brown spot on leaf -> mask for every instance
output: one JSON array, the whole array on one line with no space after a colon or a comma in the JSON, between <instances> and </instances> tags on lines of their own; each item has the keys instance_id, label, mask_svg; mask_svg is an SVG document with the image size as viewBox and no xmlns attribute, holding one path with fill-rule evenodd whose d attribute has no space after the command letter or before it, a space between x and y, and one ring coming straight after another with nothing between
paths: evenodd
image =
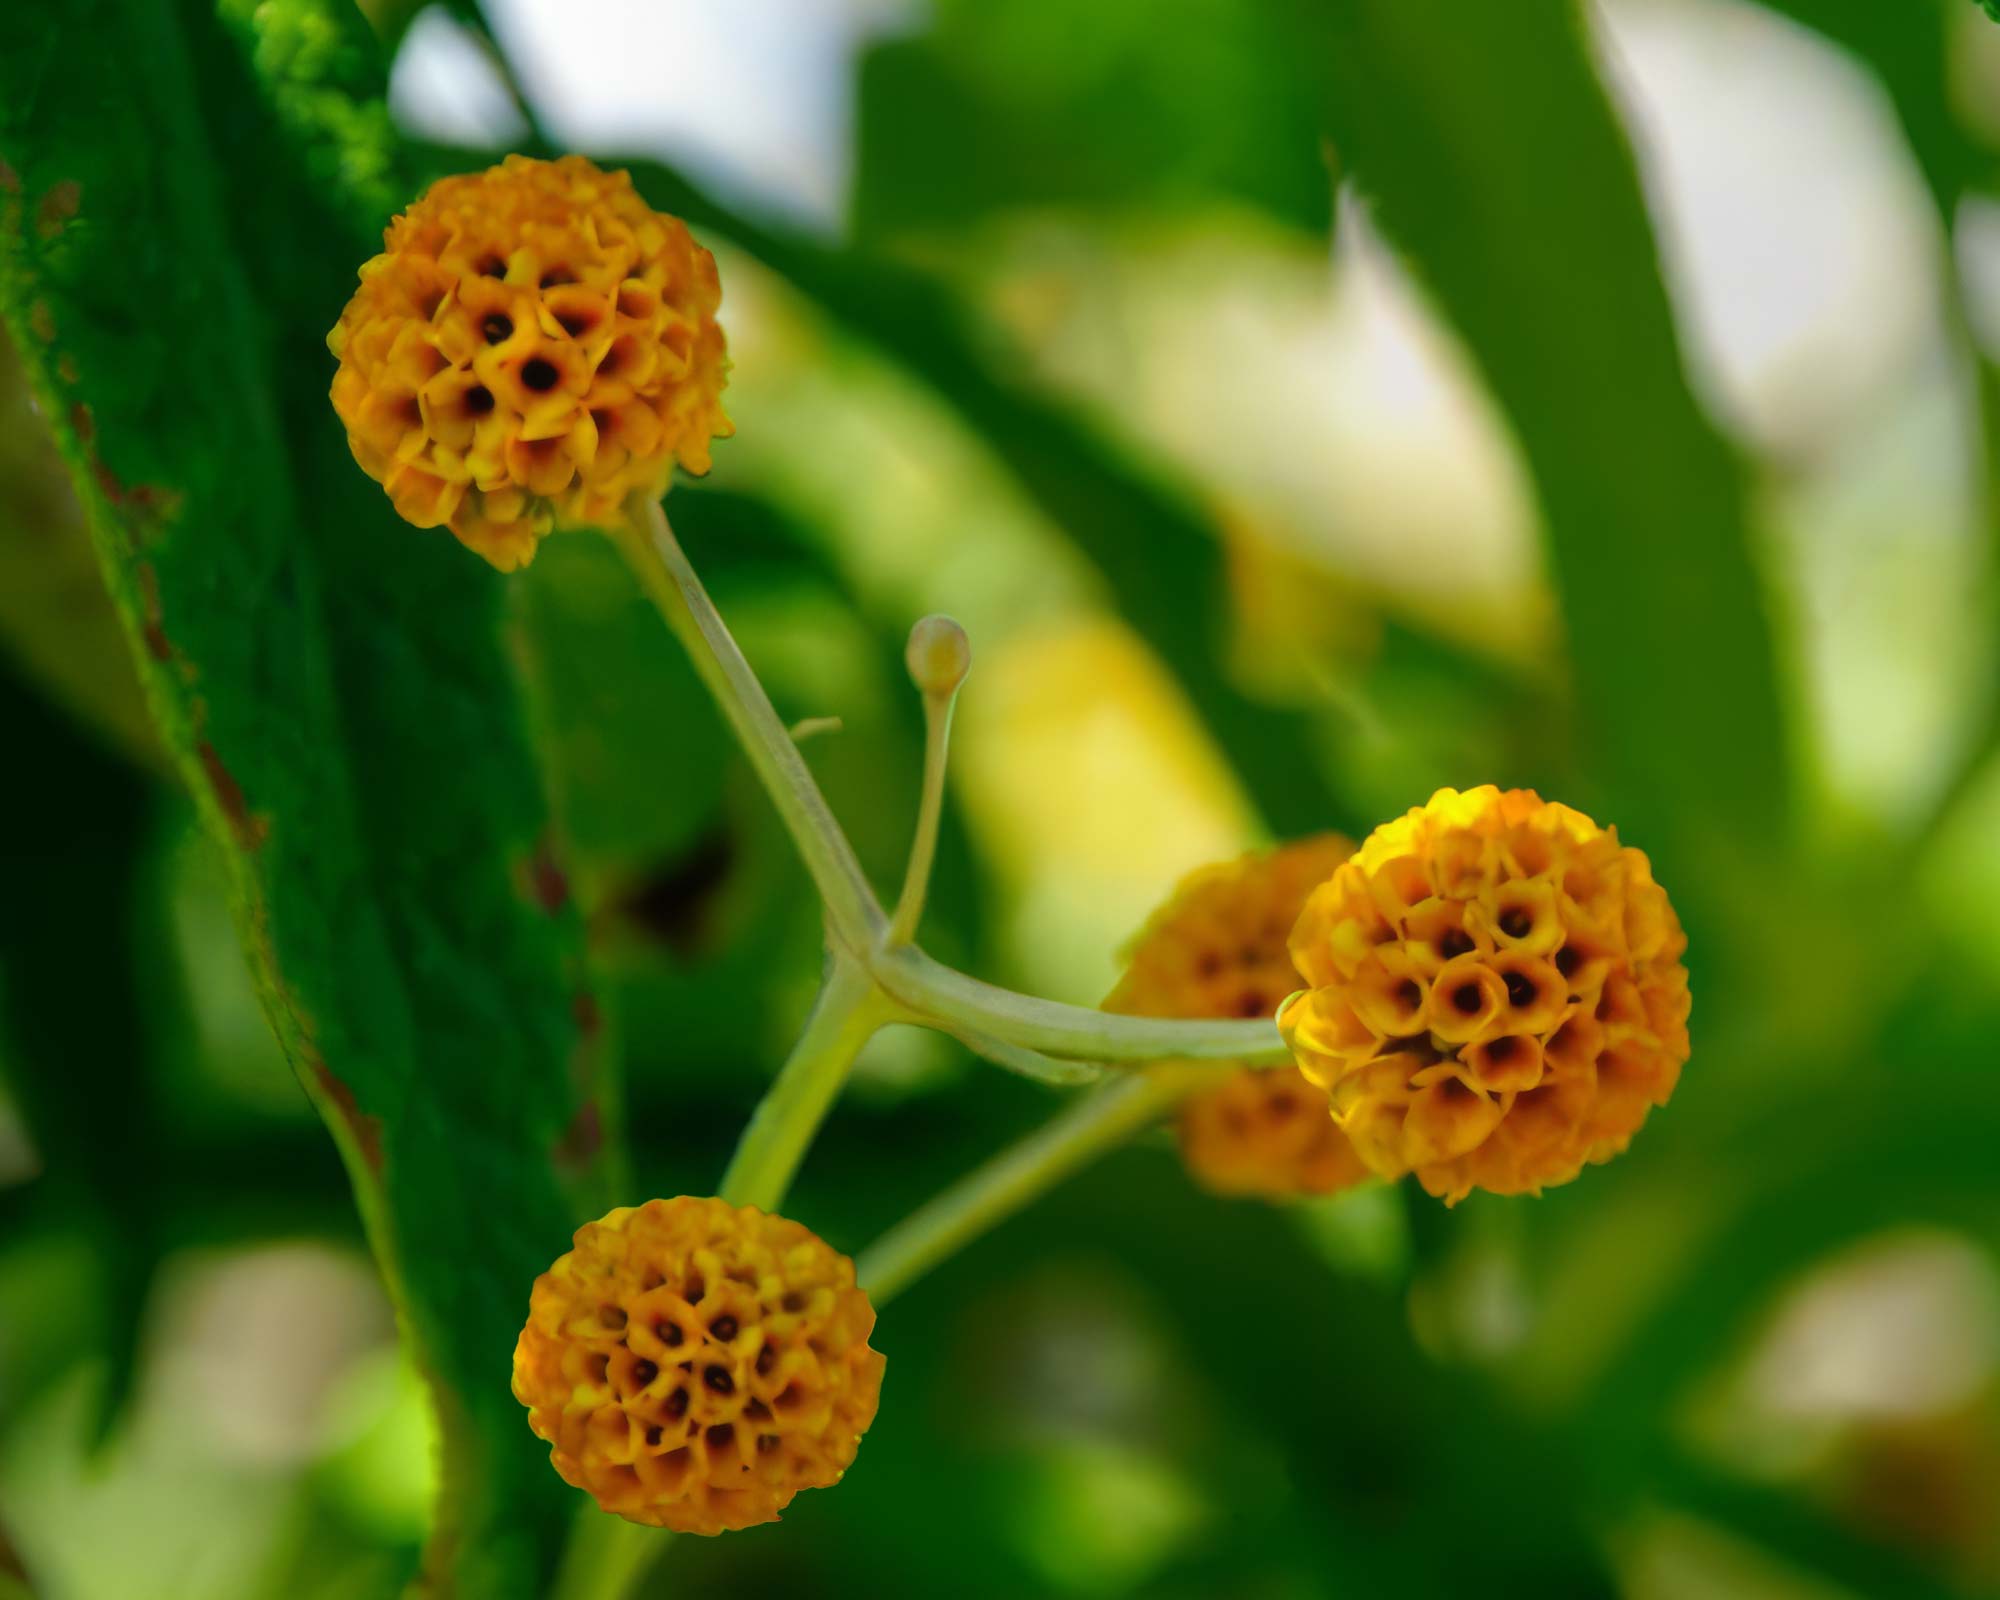
<instances>
[{"instance_id":1,"label":"brown spot on leaf","mask_svg":"<svg viewBox=\"0 0 2000 1600\"><path fill-rule=\"evenodd\" d=\"M31 332L44 343L52 343L57 335L53 314L47 302L38 300L29 308L28 321Z\"/></svg>"},{"instance_id":2,"label":"brown spot on leaf","mask_svg":"<svg viewBox=\"0 0 2000 1600\"><path fill-rule=\"evenodd\" d=\"M594 1040L601 1032L603 1024L602 1011L594 995L587 990L581 990L573 997L572 1009L573 1020L581 1037L586 1041Z\"/></svg>"},{"instance_id":3,"label":"brown spot on leaf","mask_svg":"<svg viewBox=\"0 0 2000 1600\"><path fill-rule=\"evenodd\" d=\"M240 845L253 851L261 847L269 831L268 820L251 812L241 785L223 762L212 744L204 739L198 747L198 755L215 797L229 821Z\"/></svg>"},{"instance_id":4,"label":"brown spot on leaf","mask_svg":"<svg viewBox=\"0 0 2000 1600\"><path fill-rule=\"evenodd\" d=\"M554 1163L561 1169L574 1171L583 1169L593 1160L602 1146L603 1136L602 1115L595 1100L585 1103L578 1111L569 1126L558 1140L552 1152Z\"/></svg>"},{"instance_id":5,"label":"brown spot on leaf","mask_svg":"<svg viewBox=\"0 0 2000 1600\"><path fill-rule=\"evenodd\" d=\"M88 405L78 400L71 408L70 419L71 428L79 442L87 447L93 442L95 432L94 418Z\"/></svg>"},{"instance_id":6,"label":"brown spot on leaf","mask_svg":"<svg viewBox=\"0 0 2000 1600\"><path fill-rule=\"evenodd\" d=\"M316 1082L338 1111L370 1171L380 1173L383 1166L380 1118L361 1111L352 1089L321 1061L315 1060L311 1063Z\"/></svg>"},{"instance_id":7,"label":"brown spot on leaf","mask_svg":"<svg viewBox=\"0 0 2000 1600\"><path fill-rule=\"evenodd\" d=\"M569 882L566 874L555 856L550 840L545 836L538 844L525 865L525 894L544 912L552 915L563 909L569 898Z\"/></svg>"},{"instance_id":8,"label":"brown spot on leaf","mask_svg":"<svg viewBox=\"0 0 2000 1600\"><path fill-rule=\"evenodd\" d=\"M36 208L36 230L44 241L51 240L60 234L67 222L79 213L81 198L81 187L76 181L66 179L56 183L45 193Z\"/></svg>"},{"instance_id":9,"label":"brown spot on leaf","mask_svg":"<svg viewBox=\"0 0 2000 1600\"><path fill-rule=\"evenodd\" d=\"M0 192L18 195L21 191L21 181L15 169L3 159L0 159Z\"/></svg>"},{"instance_id":10,"label":"brown spot on leaf","mask_svg":"<svg viewBox=\"0 0 2000 1600\"><path fill-rule=\"evenodd\" d=\"M183 681L192 682L195 675L191 665L180 658L165 630L157 573L151 563L141 562L136 565L136 575L142 609L141 636L149 655L162 665L175 663L178 659Z\"/></svg>"},{"instance_id":11,"label":"brown spot on leaf","mask_svg":"<svg viewBox=\"0 0 2000 1600\"><path fill-rule=\"evenodd\" d=\"M57 373L64 384L74 387L80 383L80 374L73 357L66 352L59 355L56 362Z\"/></svg>"},{"instance_id":12,"label":"brown spot on leaf","mask_svg":"<svg viewBox=\"0 0 2000 1600\"><path fill-rule=\"evenodd\" d=\"M136 530L143 535L151 535L159 524L178 519L184 504L185 497L182 491L143 483L132 487L127 492L127 503L147 520Z\"/></svg>"},{"instance_id":13,"label":"brown spot on leaf","mask_svg":"<svg viewBox=\"0 0 2000 1600\"><path fill-rule=\"evenodd\" d=\"M149 616L143 624L142 633L148 653L153 659L163 664L170 664L173 659L173 648L158 618Z\"/></svg>"}]
</instances>

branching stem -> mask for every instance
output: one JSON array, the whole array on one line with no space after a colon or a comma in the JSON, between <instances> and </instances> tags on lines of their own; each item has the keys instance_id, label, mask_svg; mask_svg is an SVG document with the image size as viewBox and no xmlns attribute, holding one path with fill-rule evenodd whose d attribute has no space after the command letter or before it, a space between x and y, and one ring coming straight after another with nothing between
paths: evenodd
<instances>
[{"instance_id":1,"label":"branching stem","mask_svg":"<svg viewBox=\"0 0 2000 1600\"><path fill-rule=\"evenodd\" d=\"M864 1044L887 1021L911 1022L948 1032L1006 1068L1048 1081L1088 1081L1103 1063L1171 1063L1119 1074L1079 1098L1042 1129L955 1184L878 1241L859 1263L860 1278L879 1305L966 1242L1162 1115L1206 1075L1228 1064L1286 1059L1272 1022L1170 1020L1114 1015L1016 994L941 965L913 945L937 844L953 698L964 668L912 644L911 669L925 697L927 732L924 782L909 865L893 918L886 915L796 745L696 574L658 502L634 499L612 537L726 717L795 843L826 908L830 970L811 1019L747 1127L720 1185L723 1199L775 1211ZM667 1540L663 1534L592 1511L585 1516L557 1582L557 1600L625 1600ZM929 640L963 645L934 627Z\"/></svg>"},{"instance_id":2,"label":"branching stem","mask_svg":"<svg viewBox=\"0 0 2000 1600\"><path fill-rule=\"evenodd\" d=\"M775 1211L862 1047L895 1011L863 970L842 954L837 954L811 1017L774 1083L757 1106L722 1179L719 1195L731 1203Z\"/></svg>"},{"instance_id":3,"label":"branching stem","mask_svg":"<svg viewBox=\"0 0 2000 1600\"><path fill-rule=\"evenodd\" d=\"M657 502L633 502L630 524L613 535L647 593L683 644L749 757L824 898L832 936L902 1008L905 1020L1065 1059L1104 1062L1176 1059L1276 1063L1289 1058L1273 1024L1267 1021L1191 1021L1114 1015L1013 993L943 966L912 945L897 942L850 846L791 737L698 578ZM920 821L918 840L922 848L927 832ZM927 834L934 846L935 818Z\"/></svg>"},{"instance_id":4,"label":"branching stem","mask_svg":"<svg viewBox=\"0 0 2000 1600\"><path fill-rule=\"evenodd\" d=\"M886 920L842 830L832 815L796 745L693 570L657 501L634 502L626 525L610 531L644 589L684 646L779 812L822 897L836 942L859 955L878 942Z\"/></svg>"},{"instance_id":5,"label":"branching stem","mask_svg":"<svg viewBox=\"0 0 2000 1600\"><path fill-rule=\"evenodd\" d=\"M1203 1079L1199 1069L1165 1066L1122 1075L1084 1094L1043 1127L962 1178L885 1234L856 1261L859 1280L877 1309L942 1260L1079 1169L1156 1121Z\"/></svg>"}]
</instances>

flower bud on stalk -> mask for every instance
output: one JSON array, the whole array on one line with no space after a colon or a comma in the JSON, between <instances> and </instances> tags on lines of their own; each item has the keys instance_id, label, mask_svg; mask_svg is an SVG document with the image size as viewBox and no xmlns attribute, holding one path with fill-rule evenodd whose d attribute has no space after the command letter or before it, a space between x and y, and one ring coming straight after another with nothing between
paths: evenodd
<instances>
[{"instance_id":1,"label":"flower bud on stalk","mask_svg":"<svg viewBox=\"0 0 2000 1600\"><path fill-rule=\"evenodd\" d=\"M971 670L971 650L969 640L962 626L948 616L933 614L920 619L912 628L906 647L905 658L907 669L914 685L927 697L947 698L956 693Z\"/></svg>"}]
</instances>

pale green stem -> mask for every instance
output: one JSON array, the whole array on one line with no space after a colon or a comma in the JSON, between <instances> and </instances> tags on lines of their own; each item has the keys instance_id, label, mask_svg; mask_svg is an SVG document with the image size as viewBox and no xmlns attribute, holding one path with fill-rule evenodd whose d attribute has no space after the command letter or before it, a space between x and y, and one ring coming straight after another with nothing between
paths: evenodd
<instances>
[{"instance_id":1,"label":"pale green stem","mask_svg":"<svg viewBox=\"0 0 2000 1600\"><path fill-rule=\"evenodd\" d=\"M1270 1020L1177 1020L1120 1015L1020 995L946 967L918 949L906 946L874 952L869 964L876 981L914 1017L950 1032L964 1031L1060 1058L1106 1062L1135 1062L1167 1059L1260 1065L1286 1062L1292 1058Z\"/></svg>"},{"instance_id":2,"label":"pale green stem","mask_svg":"<svg viewBox=\"0 0 2000 1600\"><path fill-rule=\"evenodd\" d=\"M879 939L884 916L852 850L793 741L699 580L657 502L636 500L629 505L626 523L609 531L646 592L685 647L692 662L732 727L792 836L823 899L838 943L859 954Z\"/></svg>"},{"instance_id":3,"label":"pale green stem","mask_svg":"<svg viewBox=\"0 0 2000 1600\"><path fill-rule=\"evenodd\" d=\"M849 1068L865 1043L894 1013L865 970L836 952L833 966L810 1019L774 1083L757 1106L721 1182L720 1196L734 1205L752 1205L771 1212L779 1206L803 1156L846 1079Z\"/></svg>"},{"instance_id":4,"label":"pale green stem","mask_svg":"<svg viewBox=\"0 0 2000 1600\"><path fill-rule=\"evenodd\" d=\"M926 721L926 747L918 817L902 890L890 922L888 944L906 944L915 937L925 902L936 851L947 768L950 727L956 695L955 690L944 694L926 692L923 696Z\"/></svg>"},{"instance_id":5,"label":"pale green stem","mask_svg":"<svg viewBox=\"0 0 2000 1600\"><path fill-rule=\"evenodd\" d=\"M1002 1041L958 1025L946 1027L937 1019L902 1011L899 1018L923 1026L944 1029L976 1055L1020 1076L1054 1086L1073 1087L1098 1081L1104 1076L1104 1068L1098 1063L1057 1058Z\"/></svg>"},{"instance_id":6,"label":"pale green stem","mask_svg":"<svg viewBox=\"0 0 2000 1600\"><path fill-rule=\"evenodd\" d=\"M666 1549L674 1536L668 1530L638 1525L599 1509L588 1501L575 1521L549 1600L625 1600L636 1591L645 1572Z\"/></svg>"},{"instance_id":7,"label":"pale green stem","mask_svg":"<svg viewBox=\"0 0 2000 1600\"><path fill-rule=\"evenodd\" d=\"M1167 1109L1203 1071L1197 1062L1278 1058L1284 1050L1271 1024L1185 1022L1115 1016L1012 994L942 966L908 944L921 916L939 828L952 695L928 693L925 777L910 865L893 921L887 919L798 749L692 568L657 502L633 502L628 524L610 531L641 585L676 635L728 721L795 841L827 909L832 965L812 1018L746 1129L721 1183L723 1199L775 1211L862 1046L888 1020L906 1020L944 1028L1019 1071L1045 1077L1082 1076L1093 1070L1070 1063L1178 1058L1188 1063L1130 1075L1083 1098L1034 1137L949 1190L880 1241L861 1265L879 1303L945 1255ZM671 1536L594 1511L586 1513L566 1555L553 1600L624 1600Z\"/></svg>"},{"instance_id":8,"label":"pale green stem","mask_svg":"<svg viewBox=\"0 0 2000 1600\"><path fill-rule=\"evenodd\" d=\"M1124 1075L1084 1094L1042 1128L956 1182L877 1240L857 1260L857 1277L877 1309L942 1260L1101 1155L1159 1119L1205 1077L1198 1069L1169 1066Z\"/></svg>"},{"instance_id":9,"label":"pale green stem","mask_svg":"<svg viewBox=\"0 0 2000 1600\"><path fill-rule=\"evenodd\" d=\"M1273 1062L1289 1059L1273 1025L1267 1022L1208 1022L1117 1016L1015 994L948 969L907 944L884 948L887 923L849 845L792 740L683 552L658 503L634 501L629 525L611 532L646 591L685 647L779 810L823 896L836 940L866 964L880 985L920 1020L1053 1056L1105 1062L1174 1059Z\"/></svg>"},{"instance_id":10,"label":"pale green stem","mask_svg":"<svg viewBox=\"0 0 2000 1600\"><path fill-rule=\"evenodd\" d=\"M722 1181L721 1196L733 1203L775 1210L863 1044L887 1021L904 1020L941 1028L1017 1070L1048 1078L1088 1071L1065 1062L1173 1060L1175 1064L1125 1076L1090 1093L1034 1136L952 1187L878 1242L859 1265L878 1305L963 1243L1156 1118L1220 1063L1285 1059L1285 1050L1270 1022L1204 1022L1117 1016L1017 995L944 967L910 945L925 897L940 817L952 697L927 694L927 760L912 859L893 923L885 917L849 844L788 732L700 582L657 502L635 500L612 537L721 709L791 834L826 907L833 963L812 1018L748 1126ZM624 1600L670 1536L593 1511L585 1516L565 1558L553 1600Z\"/></svg>"}]
</instances>

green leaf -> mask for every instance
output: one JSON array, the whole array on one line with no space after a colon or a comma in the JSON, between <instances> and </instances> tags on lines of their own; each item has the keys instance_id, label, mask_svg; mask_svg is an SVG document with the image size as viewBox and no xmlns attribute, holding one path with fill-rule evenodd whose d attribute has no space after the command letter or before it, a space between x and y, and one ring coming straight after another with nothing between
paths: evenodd
<instances>
[{"instance_id":1,"label":"green leaf","mask_svg":"<svg viewBox=\"0 0 2000 1600\"><path fill-rule=\"evenodd\" d=\"M0 262L5 314L68 459L163 735L232 871L242 934L280 1041L336 1138L443 1423L446 1500L427 1564L435 1593L504 1598L537 1592L573 1505L509 1394L509 1361L532 1277L558 1253L578 1216L601 1205L591 1023L576 919L567 905L510 670L497 641L499 580L444 536L406 528L354 465L324 397L332 366L322 343L400 185L380 106L381 68L357 15L330 0L230 4L226 27L194 0L78 0L0 12Z\"/></svg>"},{"instance_id":2,"label":"green leaf","mask_svg":"<svg viewBox=\"0 0 2000 1600\"><path fill-rule=\"evenodd\" d=\"M1306 85L1265 14L1230 0L1096 0L1087 7L959 0L937 6L929 31L880 43L863 58L857 90L855 229L865 237L905 230L962 227L1009 208L1047 206L1136 209L1242 200L1317 234L1330 226L1332 183L1317 140Z\"/></svg>"},{"instance_id":3,"label":"green leaf","mask_svg":"<svg viewBox=\"0 0 2000 1600\"><path fill-rule=\"evenodd\" d=\"M1663 843L1679 835L1781 838L1788 784L1771 638L1752 564L1744 468L1691 397L1630 148L1594 72L1573 0L1523 0L1506 6L1446 4L1444 0L1285 0L1299 28L1299 50L1320 66L1320 108L1342 164L1373 204L1374 214L1468 346L1510 421L1538 490L1569 636L1584 731L1634 836Z\"/></svg>"}]
</instances>

